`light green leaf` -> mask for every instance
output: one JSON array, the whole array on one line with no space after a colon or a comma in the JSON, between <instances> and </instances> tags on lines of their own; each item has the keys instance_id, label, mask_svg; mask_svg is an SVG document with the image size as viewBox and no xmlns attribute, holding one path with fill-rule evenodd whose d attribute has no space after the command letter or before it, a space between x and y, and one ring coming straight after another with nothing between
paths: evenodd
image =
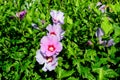
<instances>
[{"instance_id":1,"label":"light green leaf","mask_svg":"<svg viewBox=\"0 0 120 80\"><path fill-rule=\"evenodd\" d=\"M109 34L112 32L113 28L112 24L110 23L107 17L104 17L103 20L102 24L101 22L101 27L105 33L106 34L110 33Z\"/></svg>"},{"instance_id":2,"label":"light green leaf","mask_svg":"<svg viewBox=\"0 0 120 80\"><path fill-rule=\"evenodd\" d=\"M32 19L29 13L28 15L27 13L26 18L27 22L31 23L32 21Z\"/></svg>"},{"instance_id":3,"label":"light green leaf","mask_svg":"<svg viewBox=\"0 0 120 80\"><path fill-rule=\"evenodd\" d=\"M42 19L45 19L45 15L46 14L42 13L40 15Z\"/></svg>"},{"instance_id":4,"label":"light green leaf","mask_svg":"<svg viewBox=\"0 0 120 80\"><path fill-rule=\"evenodd\" d=\"M79 2L80 4L79 0L74 0L75 2L75 6L79 7Z\"/></svg>"},{"instance_id":5,"label":"light green leaf","mask_svg":"<svg viewBox=\"0 0 120 80\"><path fill-rule=\"evenodd\" d=\"M104 73L103 68L100 68L99 71L99 80L103 80L104 77Z\"/></svg>"},{"instance_id":6,"label":"light green leaf","mask_svg":"<svg viewBox=\"0 0 120 80\"><path fill-rule=\"evenodd\" d=\"M68 15L67 19L67 23L72 24L73 24L73 21Z\"/></svg>"},{"instance_id":7,"label":"light green leaf","mask_svg":"<svg viewBox=\"0 0 120 80\"><path fill-rule=\"evenodd\" d=\"M29 33L32 34L33 33L31 29L32 28L27 28Z\"/></svg>"},{"instance_id":8,"label":"light green leaf","mask_svg":"<svg viewBox=\"0 0 120 80\"><path fill-rule=\"evenodd\" d=\"M70 77L66 80L79 80L79 78L71 77Z\"/></svg>"},{"instance_id":9,"label":"light green leaf","mask_svg":"<svg viewBox=\"0 0 120 80\"><path fill-rule=\"evenodd\" d=\"M113 24L113 25L115 32L114 37L120 36L120 28L117 24Z\"/></svg>"},{"instance_id":10,"label":"light green leaf","mask_svg":"<svg viewBox=\"0 0 120 80\"><path fill-rule=\"evenodd\" d=\"M119 8L120 4L118 1L115 5L109 4L111 5L109 5L113 12L115 12L117 15L117 12L120 12L120 6Z\"/></svg>"}]
</instances>

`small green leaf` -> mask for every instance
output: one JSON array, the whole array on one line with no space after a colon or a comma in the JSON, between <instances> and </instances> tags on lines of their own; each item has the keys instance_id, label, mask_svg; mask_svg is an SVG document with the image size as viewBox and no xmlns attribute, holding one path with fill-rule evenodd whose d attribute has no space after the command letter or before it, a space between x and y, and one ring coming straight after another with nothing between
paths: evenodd
<instances>
[{"instance_id":1,"label":"small green leaf","mask_svg":"<svg viewBox=\"0 0 120 80\"><path fill-rule=\"evenodd\" d=\"M75 2L75 6L79 7L79 2L80 4L79 0L74 0Z\"/></svg>"},{"instance_id":2,"label":"small green leaf","mask_svg":"<svg viewBox=\"0 0 120 80\"><path fill-rule=\"evenodd\" d=\"M79 78L71 77L70 77L66 80L79 80Z\"/></svg>"},{"instance_id":3,"label":"small green leaf","mask_svg":"<svg viewBox=\"0 0 120 80\"><path fill-rule=\"evenodd\" d=\"M17 60L13 65L18 72L19 69L19 62Z\"/></svg>"},{"instance_id":4,"label":"small green leaf","mask_svg":"<svg viewBox=\"0 0 120 80\"><path fill-rule=\"evenodd\" d=\"M46 14L42 13L40 14L42 19L45 19L45 15Z\"/></svg>"},{"instance_id":5,"label":"small green leaf","mask_svg":"<svg viewBox=\"0 0 120 80\"><path fill-rule=\"evenodd\" d=\"M68 15L67 19L67 23L72 24L73 24L73 21Z\"/></svg>"},{"instance_id":6,"label":"small green leaf","mask_svg":"<svg viewBox=\"0 0 120 80\"><path fill-rule=\"evenodd\" d=\"M120 36L120 28L117 24L113 24L114 30L115 32L114 37L116 37Z\"/></svg>"},{"instance_id":7,"label":"small green leaf","mask_svg":"<svg viewBox=\"0 0 120 80\"><path fill-rule=\"evenodd\" d=\"M103 80L104 77L104 73L103 68L100 68L99 71L99 80Z\"/></svg>"},{"instance_id":8,"label":"small green leaf","mask_svg":"<svg viewBox=\"0 0 120 80\"><path fill-rule=\"evenodd\" d=\"M74 72L74 70L67 71L59 67L57 68L58 74L58 78L60 79L71 76Z\"/></svg>"},{"instance_id":9,"label":"small green leaf","mask_svg":"<svg viewBox=\"0 0 120 80\"><path fill-rule=\"evenodd\" d=\"M74 70L68 71L63 70L61 77L62 78L68 77L72 75L74 72Z\"/></svg>"},{"instance_id":10,"label":"small green leaf","mask_svg":"<svg viewBox=\"0 0 120 80\"><path fill-rule=\"evenodd\" d=\"M29 28L27 28L29 33L32 34L33 33L31 29Z\"/></svg>"},{"instance_id":11,"label":"small green leaf","mask_svg":"<svg viewBox=\"0 0 120 80\"><path fill-rule=\"evenodd\" d=\"M27 22L31 23L32 21L32 20L29 14L26 15Z\"/></svg>"}]
</instances>

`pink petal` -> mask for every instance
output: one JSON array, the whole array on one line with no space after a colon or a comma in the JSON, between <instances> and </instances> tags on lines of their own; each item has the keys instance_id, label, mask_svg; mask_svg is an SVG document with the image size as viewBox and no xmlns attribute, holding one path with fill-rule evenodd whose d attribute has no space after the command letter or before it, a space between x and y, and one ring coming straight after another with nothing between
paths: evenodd
<instances>
[{"instance_id":1,"label":"pink petal","mask_svg":"<svg viewBox=\"0 0 120 80\"><path fill-rule=\"evenodd\" d=\"M59 33L57 34L61 33L62 29L60 25L58 24L53 24L53 28L55 32L56 30L56 33Z\"/></svg>"},{"instance_id":2,"label":"pink petal","mask_svg":"<svg viewBox=\"0 0 120 80\"><path fill-rule=\"evenodd\" d=\"M38 63L41 64L45 63L46 61L47 60L43 57L41 52L39 51L41 50L37 50L36 55L37 56L35 56Z\"/></svg>"},{"instance_id":3,"label":"pink petal","mask_svg":"<svg viewBox=\"0 0 120 80\"><path fill-rule=\"evenodd\" d=\"M46 28L49 32L53 30L52 27L52 25L50 23Z\"/></svg>"},{"instance_id":4,"label":"pink petal","mask_svg":"<svg viewBox=\"0 0 120 80\"><path fill-rule=\"evenodd\" d=\"M102 5L101 1L100 3L99 1L96 6L98 6Z\"/></svg>"},{"instance_id":5,"label":"pink petal","mask_svg":"<svg viewBox=\"0 0 120 80\"><path fill-rule=\"evenodd\" d=\"M57 36L51 36L51 43L55 45L57 45L55 44L59 41Z\"/></svg>"},{"instance_id":6,"label":"pink petal","mask_svg":"<svg viewBox=\"0 0 120 80\"><path fill-rule=\"evenodd\" d=\"M50 14L54 19L57 15L57 11L55 10L51 10Z\"/></svg>"},{"instance_id":7,"label":"pink petal","mask_svg":"<svg viewBox=\"0 0 120 80\"><path fill-rule=\"evenodd\" d=\"M49 37L46 36L42 37L42 38L40 42L41 44L48 43L48 38Z\"/></svg>"},{"instance_id":8,"label":"pink petal","mask_svg":"<svg viewBox=\"0 0 120 80\"><path fill-rule=\"evenodd\" d=\"M55 51L51 52L47 50L46 52L46 56L49 56L47 57L52 56L55 54Z\"/></svg>"},{"instance_id":9,"label":"pink petal","mask_svg":"<svg viewBox=\"0 0 120 80\"><path fill-rule=\"evenodd\" d=\"M60 51L61 53L63 46L62 48L62 43L60 42L58 42L56 51L59 53Z\"/></svg>"},{"instance_id":10,"label":"pink petal","mask_svg":"<svg viewBox=\"0 0 120 80\"><path fill-rule=\"evenodd\" d=\"M47 45L41 44L40 50L43 54L45 56Z\"/></svg>"}]
</instances>

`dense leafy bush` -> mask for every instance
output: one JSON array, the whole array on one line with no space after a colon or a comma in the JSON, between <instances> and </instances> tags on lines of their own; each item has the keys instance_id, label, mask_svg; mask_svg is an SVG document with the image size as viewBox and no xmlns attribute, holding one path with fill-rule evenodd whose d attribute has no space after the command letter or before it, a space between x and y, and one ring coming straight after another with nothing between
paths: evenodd
<instances>
[{"instance_id":1,"label":"dense leafy bush","mask_svg":"<svg viewBox=\"0 0 120 80\"><path fill-rule=\"evenodd\" d=\"M120 22L120 2L116 0L101 0L102 6L104 3L105 7L106 8L102 8L106 11L102 13L99 9L100 6L96 6L96 4L100 1L80 0L1 0L0 3L0 79L2 80L6 79L11 80L17 80L21 79L26 80L44 80L42 79L51 80L58 79L67 80L118 80L120 77ZM58 65L55 70L50 72L48 71L46 72L42 71L42 65L39 65L35 58L36 52L40 47L40 40L45 34L46 36L46 31L45 29L47 25L51 23L50 11L52 10L61 10L65 15L64 25L61 26L65 30L64 39L62 40L63 48L62 52L58 55ZM108 41L109 39L113 39L115 44L109 47L103 45L99 43L99 39L95 36L96 31L100 26L104 32L102 39ZM23 11L24 10L28 11L27 12L27 13L21 21L16 15L17 12ZM32 27L31 23L34 23L38 25L39 29L36 29Z\"/></svg>"}]
</instances>

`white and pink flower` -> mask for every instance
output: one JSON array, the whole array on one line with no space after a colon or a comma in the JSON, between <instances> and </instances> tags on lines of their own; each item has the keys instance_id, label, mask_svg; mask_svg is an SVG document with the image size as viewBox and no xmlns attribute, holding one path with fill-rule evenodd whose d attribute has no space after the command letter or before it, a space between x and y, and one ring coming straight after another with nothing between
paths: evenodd
<instances>
[{"instance_id":1,"label":"white and pink flower","mask_svg":"<svg viewBox=\"0 0 120 80\"><path fill-rule=\"evenodd\" d=\"M59 24L52 24L54 25L49 24L46 29L48 30L48 31L47 35L50 36L56 36L57 37L59 41L63 39L63 36L65 32L63 30Z\"/></svg>"},{"instance_id":2,"label":"white and pink flower","mask_svg":"<svg viewBox=\"0 0 120 80\"><path fill-rule=\"evenodd\" d=\"M102 5L99 9L103 14L105 11L106 5Z\"/></svg>"},{"instance_id":3,"label":"white and pink flower","mask_svg":"<svg viewBox=\"0 0 120 80\"><path fill-rule=\"evenodd\" d=\"M52 10L51 10L50 14L52 18L53 23L56 24L64 24L64 13L60 11Z\"/></svg>"},{"instance_id":4,"label":"white and pink flower","mask_svg":"<svg viewBox=\"0 0 120 80\"><path fill-rule=\"evenodd\" d=\"M59 60L55 57L57 56L55 55L48 57L43 56L40 50L39 49L36 53L36 57L35 55L37 61L40 65L44 64L43 68L41 69L46 72L47 70L50 71L54 70L58 64L57 60Z\"/></svg>"}]
</instances>

